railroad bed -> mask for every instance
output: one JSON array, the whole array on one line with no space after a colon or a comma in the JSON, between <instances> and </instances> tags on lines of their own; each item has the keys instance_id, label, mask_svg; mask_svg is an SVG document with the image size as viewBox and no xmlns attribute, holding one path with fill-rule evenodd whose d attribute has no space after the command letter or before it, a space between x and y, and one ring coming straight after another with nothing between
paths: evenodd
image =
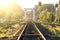
<instances>
[{"instance_id":1,"label":"railroad bed","mask_svg":"<svg viewBox=\"0 0 60 40\"><path fill-rule=\"evenodd\" d=\"M20 35L23 30L25 28L23 27L27 24L25 23L19 27L16 31L14 29L13 31L15 32L10 33L11 35L3 37L0 37L0 40L17 40L17 39L19 35L19 33ZM14 34L13 35L13 33L14 33Z\"/></svg>"},{"instance_id":2,"label":"railroad bed","mask_svg":"<svg viewBox=\"0 0 60 40\"><path fill-rule=\"evenodd\" d=\"M39 30L34 23L27 23L26 27L21 36L21 33L17 40L47 40L45 38Z\"/></svg>"},{"instance_id":3,"label":"railroad bed","mask_svg":"<svg viewBox=\"0 0 60 40\"><path fill-rule=\"evenodd\" d=\"M24 24L24 25L20 31L18 32L17 36L10 38L5 37L1 39L0 40L46 40L42 33L40 31L34 23L28 23Z\"/></svg>"}]
</instances>

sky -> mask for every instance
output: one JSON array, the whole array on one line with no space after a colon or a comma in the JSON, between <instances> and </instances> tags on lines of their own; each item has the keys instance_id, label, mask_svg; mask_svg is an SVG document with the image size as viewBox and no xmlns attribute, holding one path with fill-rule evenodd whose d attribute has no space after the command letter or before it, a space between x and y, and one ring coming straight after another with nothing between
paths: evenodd
<instances>
[{"instance_id":1,"label":"sky","mask_svg":"<svg viewBox=\"0 0 60 40\"><path fill-rule=\"evenodd\" d=\"M3 5L14 2L14 3L18 3L23 9L26 8L33 8L35 4L36 5L37 5L39 1L41 1L43 5L44 4L53 3L54 4L58 3L58 0L4 0L0 0L0 5Z\"/></svg>"}]
</instances>

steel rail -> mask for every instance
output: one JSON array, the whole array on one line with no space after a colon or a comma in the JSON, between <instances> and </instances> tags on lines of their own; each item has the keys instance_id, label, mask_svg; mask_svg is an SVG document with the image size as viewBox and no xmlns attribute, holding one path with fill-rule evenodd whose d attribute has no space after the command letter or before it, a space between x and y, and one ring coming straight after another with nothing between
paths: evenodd
<instances>
[{"instance_id":1,"label":"steel rail","mask_svg":"<svg viewBox=\"0 0 60 40\"><path fill-rule=\"evenodd\" d=\"M19 40L25 29L27 24L26 24L22 30L18 38L16 39Z\"/></svg>"},{"instance_id":2,"label":"steel rail","mask_svg":"<svg viewBox=\"0 0 60 40\"><path fill-rule=\"evenodd\" d=\"M40 31L34 23L34 26L38 32L41 36L39 36L43 39L41 40L46 40L42 33Z\"/></svg>"}]
</instances>

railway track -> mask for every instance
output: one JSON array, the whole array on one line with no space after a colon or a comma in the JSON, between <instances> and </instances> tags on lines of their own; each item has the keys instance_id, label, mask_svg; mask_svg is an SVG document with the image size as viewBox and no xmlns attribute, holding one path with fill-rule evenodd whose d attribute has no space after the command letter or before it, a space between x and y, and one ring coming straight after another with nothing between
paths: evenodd
<instances>
[{"instance_id":1,"label":"railway track","mask_svg":"<svg viewBox=\"0 0 60 40\"><path fill-rule=\"evenodd\" d=\"M3 37L0 37L0 40L17 40L18 36L20 35L18 34L21 34L23 30L25 25L26 25L26 23L22 23L24 24L20 26L17 31L13 30L14 31L16 31L9 34L11 34L11 35ZM14 33L14 34L13 35L13 33Z\"/></svg>"},{"instance_id":2,"label":"railway track","mask_svg":"<svg viewBox=\"0 0 60 40\"><path fill-rule=\"evenodd\" d=\"M24 28L21 33L17 39L18 40L46 40L42 33L40 31L36 26L34 23L27 23L27 24Z\"/></svg>"},{"instance_id":3,"label":"railway track","mask_svg":"<svg viewBox=\"0 0 60 40\"><path fill-rule=\"evenodd\" d=\"M7 37L2 38L1 40L46 40L42 33L40 31L34 23L28 23L24 24L24 25L20 31L18 32L17 36L10 38L10 39Z\"/></svg>"},{"instance_id":4,"label":"railway track","mask_svg":"<svg viewBox=\"0 0 60 40\"><path fill-rule=\"evenodd\" d=\"M35 23L36 25L39 29L46 39L47 40L60 40L60 37L56 37L54 34L47 29L41 25L41 23ZM54 26L56 24L50 24ZM47 23L42 23L44 24L45 24Z\"/></svg>"}]
</instances>

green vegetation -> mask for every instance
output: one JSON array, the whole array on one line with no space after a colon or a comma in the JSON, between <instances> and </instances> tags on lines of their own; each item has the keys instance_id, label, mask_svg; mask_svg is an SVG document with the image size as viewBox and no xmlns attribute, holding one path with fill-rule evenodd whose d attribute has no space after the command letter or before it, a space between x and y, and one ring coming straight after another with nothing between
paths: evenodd
<instances>
[{"instance_id":1,"label":"green vegetation","mask_svg":"<svg viewBox=\"0 0 60 40\"><path fill-rule=\"evenodd\" d=\"M10 3L4 6L2 6L2 5L0 6L0 18L3 19L3 22L0 22L0 37L6 37L6 36L10 36L14 34L9 35L11 32L14 32L14 30L18 29L21 25L23 21L23 19L22 19L23 16L22 15L23 15L23 11L22 8L17 4L16 3ZM4 10L3 10L4 7ZM13 29L15 29L13 30ZM2 7L1 6L2 6Z\"/></svg>"},{"instance_id":2,"label":"green vegetation","mask_svg":"<svg viewBox=\"0 0 60 40\"><path fill-rule=\"evenodd\" d=\"M46 23L48 23L48 24L42 24L41 25L47 29L55 35L55 36L60 37L60 26L55 26L49 25L49 24L50 23L54 23L55 25L55 23L60 24L60 2L59 0L58 9L57 11L56 10L56 9L54 5L52 4L45 4L41 6L36 5L35 7L36 13L37 19L38 17L37 22ZM56 17L56 11L57 12L57 14L57 15Z\"/></svg>"},{"instance_id":3,"label":"green vegetation","mask_svg":"<svg viewBox=\"0 0 60 40\"><path fill-rule=\"evenodd\" d=\"M52 23L54 21L55 17L55 12L56 12L55 8L53 4L45 4L41 6L36 5L35 7L36 13L36 15L38 19L37 18L38 22L47 22Z\"/></svg>"},{"instance_id":4,"label":"green vegetation","mask_svg":"<svg viewBox=\"0 0 60 40\"><path fill-rule=\"evenodd\" d=\"M54 26L47 24L40 24L47 29L55 35L53 36L60 37L60 26Z\"/></svg>"}]
</instances>

